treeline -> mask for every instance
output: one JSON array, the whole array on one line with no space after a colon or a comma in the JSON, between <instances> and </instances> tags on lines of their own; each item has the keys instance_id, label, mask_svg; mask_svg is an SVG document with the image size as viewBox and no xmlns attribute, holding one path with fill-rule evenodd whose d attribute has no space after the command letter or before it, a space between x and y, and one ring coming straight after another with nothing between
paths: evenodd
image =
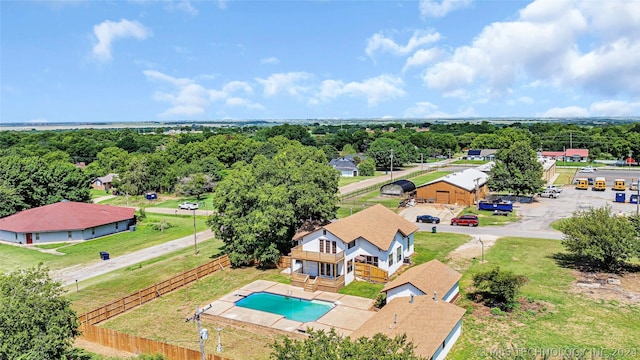
<instances>
[{"instance_id":1,"label":"treeline","mask_svg":"<svg viewBox=\"0 0 640 360\"><path fill-rule=\"evenodd\" d=\"M232 128L186 127L177 133L165 133L163 129L144 133L129 129L121 130L82 130L17 132L11 131L0 132L0 196L4 199L0 216L64 199L80 201L88 201L88 187L91 179L111 173L119 174L118 189L131 194L141 194L146 191L181 192L196 195L208 190L225 177L238 161L249 165L258 154L269 160L292 142L322 150L326 162L341 155L363 153L380 169L390 168L392 158L394 168L408 163L424 161L431 157L452 155L463 149L505 149L517 142L526 142L533 150L549 150L560 151L568 147L589 149L591 158L610 159L623 159L631 152L636 158L640 152L640 124L607 124L586 126L558 123L516 123L506 126L487 122L442 124L398 123L363 125L314 125L246 126ZM71 164L84 162L87 168L80 170Z\"/></svg>"}]
</instances>

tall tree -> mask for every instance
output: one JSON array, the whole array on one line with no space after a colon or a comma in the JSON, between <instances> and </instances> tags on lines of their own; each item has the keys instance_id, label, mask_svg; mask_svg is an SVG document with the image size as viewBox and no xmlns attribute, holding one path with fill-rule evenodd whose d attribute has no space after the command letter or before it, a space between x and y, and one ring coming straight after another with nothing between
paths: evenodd
<instances>
[{"instance_id":1,"label":"tall tree","mask_svg":"<svg viewBox=\"0 0 640 360\"><path fill-rule=\"evenodd\" d=\"M80 335L76 313L70 308L70 301L63 296L64 291L60 284L53 281L49 276L46 268L39 266L31 269L13 271L9 274L0 274L0 340L0 359L32 360L54 360L67 358L72 352L73 339Z\"/></svg>"},{"instance_id":2,"label":"tall tree","mask_svg":"<svg viewBox=\"0 0 640 360\"><path fill-rule=\"evenodd\" d=\"M323 153L317 149L303 146L297 142L291 142L270 159L258 154L250 164L240 162L234 166L227 177L218 183L214 197L214 207L217 211L209 218L208 223L225 244L225 248L234 266L247 265L257 259L262 266L269 266L275 263L282 254L290 250L292 243L291 239L296 230L306 219L325 220L334 218L336 211L336 198L338 175L327 163Z\"/></svg>"},{"instance_id":3,"label":"tall tree","mask_svg":"<svg viewBox=\"0 0 640 360\"><path fill-rule=\"evenodd\" d=\"M533 194L539 191L544 185L544 181L542 178L542 166L537 160L536 153L527 142L521 141L513 143L508 149L499 149L496 155L497 160L492 170L492 174L488 180L488 185L491 190L500 192L505 191L518 195L525 194Z\"/></svg>"},{"instance_id":4,"label":"tall tree","mask_svg":"<svg viewBox=\"0 0 640 360\"><path fill-rule=\"evenodd\" d=\"M408 161L408 154L404 145L399 140L381 137L372 142L366 154L371 157L375 162L377 167L389 169L391 165L392 154L393 156L393 166L401 166Z\"/></svg>"},{"instance_id":5,"label":"tall tree","mask_svg":"<svg viewBox=\"0 0 640 360\"><path fill-rule=\"evenodd\" d=\"M630 218L617 216L609 206L601 208L593 208L574 212L572 217L563 220L560 224L560 231L564 233L563 245L569 252L580 257L597 268L605 270L618 270L628 259L640 254L640 239L638 227L638 220L634 217Z\"/></svg>"}]
</instances>

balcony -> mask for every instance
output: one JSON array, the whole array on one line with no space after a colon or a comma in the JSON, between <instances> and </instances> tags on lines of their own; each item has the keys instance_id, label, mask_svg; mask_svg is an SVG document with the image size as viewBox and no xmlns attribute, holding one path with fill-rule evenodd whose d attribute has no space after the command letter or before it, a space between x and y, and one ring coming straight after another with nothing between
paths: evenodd
<instances>
[{"instance_id":1,"label":"balcony","mask_svg":"<svg viewBox=\"0 0 640 360\"><path fill-rule=\"evenodd\" d=\"M304 288L308 291L313 291L318 290L323 291L336 292L340 289L345 286L345 278L343 274L335 278L321 277L323 276L311 278L306 274L298 272L293 272L291 278L291 285Z\"/></svg>"},{"instance_id":2,"label":"balcony","mask_svg":"<svg viewBox=\"0 0 640 360\"><path fill-rule=\"evenodd\" d=\"M335 254L317 252L313 251L306 251L302 250L302 246L297 246L291 249L291 259L313 261L325 263L335 264L339 262L344 260L344 251L341 251Z\"/></svg>"}]
</instances>

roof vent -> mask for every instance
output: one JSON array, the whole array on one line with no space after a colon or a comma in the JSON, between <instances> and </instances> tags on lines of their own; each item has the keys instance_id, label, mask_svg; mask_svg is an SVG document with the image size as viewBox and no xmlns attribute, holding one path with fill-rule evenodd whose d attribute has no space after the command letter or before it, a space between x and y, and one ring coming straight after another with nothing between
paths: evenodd
<instances>
[{"instance_id":1,"label":"roof vent","mask_svg":"<svg viewBox=\"0 0 640 360\"><path fill-rule=\"evenodd\" d=\"M410 297L410 303L413 304L414 302L414 294L411 294Z\"/></svg>"},{"instance_id":2,"label":"roof vent","mask_svg":"<svg viewBox=\"0 0 640 360\"><path fill-rule=\"evenodd\" d=\"M438 292L434 291L433 300L436 301L437 301L437 293Z\"/></svg>"}]
</instances>

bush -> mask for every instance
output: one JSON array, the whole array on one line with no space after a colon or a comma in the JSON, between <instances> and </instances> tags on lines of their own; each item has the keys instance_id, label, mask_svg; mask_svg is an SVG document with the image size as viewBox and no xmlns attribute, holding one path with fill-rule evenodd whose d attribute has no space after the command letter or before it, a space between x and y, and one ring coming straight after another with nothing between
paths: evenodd
<instances>
[{"instance_id":1,"label":"bush","mask_svg":"<svg viewBox=\"0 0 640 360\"><path fill-rule=\"evenodd\" d=\"M524 276L514 274L510 271L501 271L499 267L494 268L494 269L476 274L473 277L474 287L481 292L482 297L488 305L495 306L505 311L509 311L517 306L516 295L520 287L527 283L528 279Z\"/></svg>"}]
</instances>

